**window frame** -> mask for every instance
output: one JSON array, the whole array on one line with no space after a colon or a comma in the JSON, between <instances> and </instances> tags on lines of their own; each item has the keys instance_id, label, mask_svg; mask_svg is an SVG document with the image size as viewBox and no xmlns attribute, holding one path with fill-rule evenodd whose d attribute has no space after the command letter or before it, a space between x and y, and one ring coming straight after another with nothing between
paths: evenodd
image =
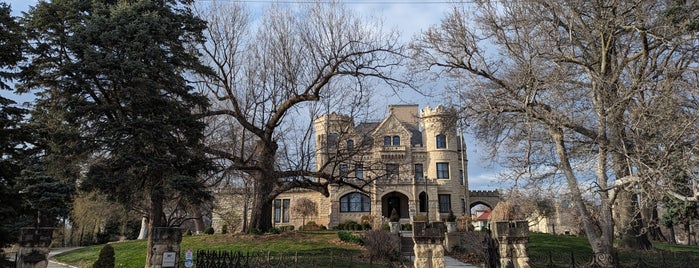
<instances>
[{"instance_id":1,"label":"window frame","mask_svg":"<svg viewBox=\"0 0 699 268\"><path fill-rule=\"evenodd\" d=\"M396 135L395 134L392 138L392 145L395 146L400 146L401 142L400 136Z\"/></svg>"},{"instance_id":2,"label":"window frame","mask_svg":"<svg viewBox=\"0 0 699 268\"><path fill-rule=\"evenodd\" d=\"M451 195L449 194L438 194L439 210L440 213L449 213L451 210Z\"/></svg>"},{"instance_id":3,"label":"window frame","mask_svg":"<svg viewBox=\"0 0 699 268\"><path fill-rule=\"evenodd\" d=\"M354 169L355 177L358 179L364 179L363 169L363 165L362 163L358 163L354 165Z\"/></svg>"},{"instance_id":4,"label":"window frame","mask_svg":"<svg viewBox=\"0 0 699 268\"><path fill-rule=\"evenodd\" d=\"M424 177L424 165L421 163L418 163L414 164L414 176L415 180L423 179ZM418 169L419 170L419 174L418 171ZM418 168L419 165L419 169Z\"/></svg>"},{"instance_id":5,"label":"window frame","mask_svg":"<svg viewBox=\"0 0 699 268\"><path fill-rule=\"evenodd\" d=\"M437 162L436 165L436 173L437 179L448 179L450 178L449 169L449 162Z\"/></svg>"},{"instance_id":6,"label":"window frame","mask_svg":"<svg viewBox=\"0 0 699 268\"><path fill-rule=\"evenodd\" d=\"M446 149L447 147L447 140L446 135L442 134L438 134L435 139L436 143L435 145L437 149Z\"/></svg>"},{"instance_id":7,"label":"window frame","mask_svg":"<svg viewBox=\"0 0 699 268\"><path fill-rule=\"evenodd\" d=\"M389 177L393 175L398 176L399 176L400 172L400 166L399 164L391 163L387 163L386 165L385 163L385 168L386 176ZM391 168L394 167L396 168Z\"/></svg>"},{"instance_id":8,"label":"window frame","mask_svg":"<svg viewBox=\"0 0 699 268\"><path fill-rule=\"evenodd\" d=\"M361 193L357 192L353 192L343 195L340 199L340 213L358 213L371 212L371 199L368 195ZM356 199L354 198L358 198L358 202Z\"/></svg>"},{"instance_id":9,"label":"window frame","mask_svg":"<svg viewBox=\"0 0 699 268\"><path fill-rule=\"evenodd\" d=\"M392 146L391 145L391 141L392 143L391 136L384 136L384 147Z\"/></svg>"}]
</instances>

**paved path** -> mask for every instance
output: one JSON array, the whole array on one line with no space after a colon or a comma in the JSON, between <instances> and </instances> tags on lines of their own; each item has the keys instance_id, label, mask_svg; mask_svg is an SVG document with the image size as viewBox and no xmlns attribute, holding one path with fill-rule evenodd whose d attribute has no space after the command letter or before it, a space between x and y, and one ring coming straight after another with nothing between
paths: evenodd
<instances>
[{"instance_id":1,"label":"paved path","mask_svg":"<svg viewBox=\"0 0 699 268\"><path fill-rule=\"evenodd\" d=\"M80 248L78 247L72 247L68 248L52 248L49 253L49 263L47 267L48 268L74 268L74 266L63 264L51 260L51 258L58 254L69 251L74 250Z\"/></svg>"},{"instance_id":2,"label":"paved path","mask_svg":"<svg viewBox=\"0 0 699 268\"><path fill-rule=\"evenodd\" d=\"M458 261L458 260L448 256L445 256L445 267L448 268L455 268L459 267L470 268L475 268L479 266L476 266Z\"/></svg>"}]
</instances>

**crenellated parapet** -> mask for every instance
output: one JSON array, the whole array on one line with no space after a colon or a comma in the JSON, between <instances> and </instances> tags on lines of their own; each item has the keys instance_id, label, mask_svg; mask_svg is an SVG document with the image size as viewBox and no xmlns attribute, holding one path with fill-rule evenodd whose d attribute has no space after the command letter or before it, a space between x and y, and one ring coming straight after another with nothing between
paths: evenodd
<instances>
[{"instance_id":1,"label":"crenellated parapet","mask_svg":"<svg viewBox=\"0 0 699 268\"><path fill-rule=\"evenodd\" d=\"M499 193L498 190L473 190L469 191L471 197L499 197Z\"/></svg>"}]
</instances>

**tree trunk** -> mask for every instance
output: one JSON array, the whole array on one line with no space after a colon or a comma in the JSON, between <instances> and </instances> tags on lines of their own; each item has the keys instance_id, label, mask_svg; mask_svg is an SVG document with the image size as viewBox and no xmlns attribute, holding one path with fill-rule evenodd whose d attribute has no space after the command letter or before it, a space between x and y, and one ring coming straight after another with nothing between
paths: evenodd
<instances>
[{"instance_id":1,"label":"tree trunk","mask_svg":"<svg viewBox=\"0 0 699 268\"><path fill-rule=\"evenodd\" d=\"M674 228L674 224L672 224L668 227L669 229L669 236L668 243L673 244L677 244L675 231Z\"/></svg>"},{"instance_id":2,"label":"tree trunk","mask_svg":"<svg viewBox=\"0 0 699 268\"><path fill-rule=\"evenodd\" d=\"M194 212L195 220L194 218L195 228L195 234L201 234L203 233L205 228L205 224L203 218L200 207L197 207Z\"/></svg>"},{"instance_id":3,"label":"tree trunk","mask_svg":"<svg viewBox=\"0 0 699 268\"><path fill-rule=\"evenodd\" d=\"M165 225L163 210L163 201L162 192L159 190L151 190L150 203L150 222L148 231L147 254L146 258L145 268L155 267L155 256L152 255L153 247L154 245L153 236L155 228L160 227L164 227Z\"/></svg>"},{"instance_id":4,"label":"tree trunk","mask_svg":"<svg viewBox=\"0 0 699 268\"><path fill-rule=\"evenodd\" d=\"M685 234L686 240L686 245L691 245L691 242L690 225L688 221L684 223Z\"/></svg>"},{"instance_id":5,"label":"tree trunk","mask_svg":"<svg viewBox=\"0 0 699 268\"><path fill-rule=\"evenodd\" d=\"M260 178L255 185L255 197L252 201L252 206L250 224L249 228L254 228L260 231L265 232L272 228L272 215L273 203L272 205L273 196L270 200L271 193L273 188L273 183L264 181L264 178Z\"/></svg>"},{"instance_id":6,"label":"tree trunk","mask_svg":"<svg viewBox=\"0 0 699 268\"><path fill-rule=\"evenodd\" d=\"M142 218L140 230L139 234L137 238L138 240L142 240L147 239L148 233L149 223L148 216L144 215Z\"/></svg>"},{"instance_id":7,"label":"tree trunk","mask_svg":"<svg viewBox=\"0 0 699 268\"><path fill-rule=\"evenodd\" d=\"M572 167L569 160L562 130L554 127L549 127L549 133L556 146L556 153L559 159L559 165L566 179L568 187L571 193L573 201L582 221L583 228L590 244L595 255L595 263L603 267L613 267L614 262L613 255L613 251L612 238L608 232L605 232L606 226L601 226L603 232L601 236L596 235L596 229L592 221L592 216L588 210L583 198L582 194L579 188L577 179L574 174ZM603 205L603 211L606 209ZM606 223L602 222L603 225Z\"/></svg>"}]
</instances>

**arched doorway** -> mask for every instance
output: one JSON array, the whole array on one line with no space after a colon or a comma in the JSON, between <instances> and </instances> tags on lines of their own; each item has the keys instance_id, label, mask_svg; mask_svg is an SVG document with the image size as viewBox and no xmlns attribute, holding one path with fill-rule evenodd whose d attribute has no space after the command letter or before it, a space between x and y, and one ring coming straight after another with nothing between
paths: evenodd
<instances>
[{"instance_id":1,"label":"arched doorway","mask_svg":"<svg viewBox=\"0 0 699 268\"><path fill-rule=\"evenodd\" d=\"M401 218L409 218L408 203L408 197L402 193L396 192L390 192L382 197L381 201L382 203L382 216L389 218L393 209L395 209L400 217Z\"/></svg>"}]
</instances>

